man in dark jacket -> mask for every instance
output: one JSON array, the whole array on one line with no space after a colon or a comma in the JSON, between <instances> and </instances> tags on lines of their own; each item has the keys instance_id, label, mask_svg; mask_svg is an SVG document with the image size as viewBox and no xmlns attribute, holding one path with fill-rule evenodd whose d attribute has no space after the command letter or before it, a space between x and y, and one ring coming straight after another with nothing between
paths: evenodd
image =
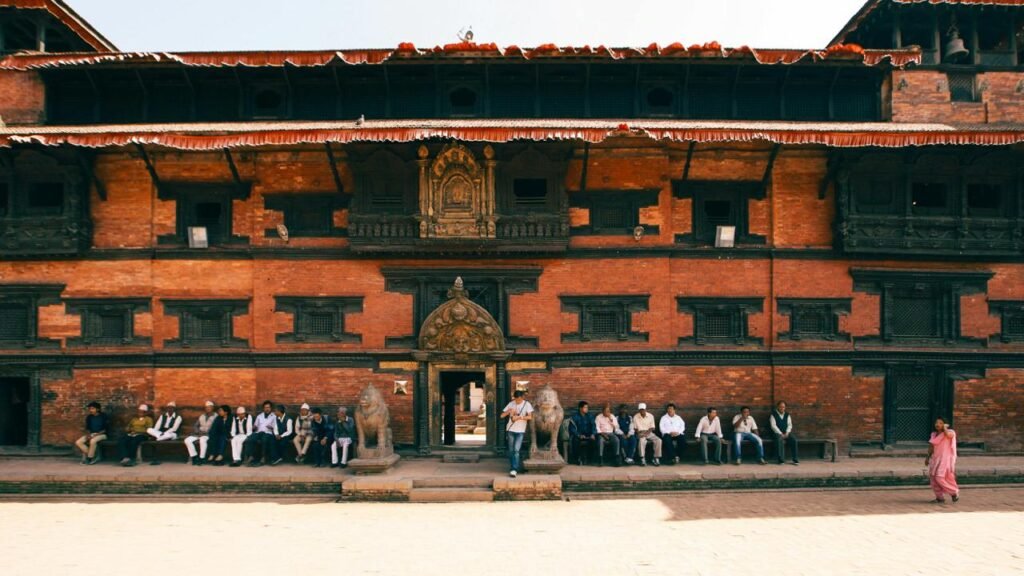
<instances>
[{"instance_id":1,"label":"man in dark jacket","mask_svg":"<svg viewBox=\"0 0 1024 576\"><path fill-rule=\"evenodd\" d=\"M210 427L208 434L208 440L207 461L215 465L220 466L224 465L224 453L226 448L229 430L231 426L230 414L232 409L227 405L220 405L217 410L217 415Z\"/></svg>"},{"instance_id":2,"label":"man in dark jacket","mask_svg":"<svg viewBox=\"0 0 1024 576\"><path fill-rule=\"evenodd\" d=\"M573 459L580 465L583 465L585 459L584 455L591 450L594 444L596 436L596 428L594 420L589 413L589 404L585 401L580 401L578 405L578 410L576 414L572 416L569 429L571 438Z\"/></svg>"},{"instance_id":3,"label":"man in dark jacket","mask_svg":"<svg viewBox=\"0 0 1024 576\"><path fill-rule=\"evenodd\" d=\"M336 419L334 425L334 440L331 444L331 467L337 467L346 468L351 448L356 439L356 435L354 419L347 416L347 407L339 407ZM341 453L339 462L339 450Z\"/></svg>"},{"instance_id":4,"label":"man in dark jacket","mask_svg":"<svg viewBox=\"0 0 1024 576\"><path fill-rule=\"evenodd\" d=\"M312 423L310 432L312 436L311 450L313 451L315 468L325 467L327 460L327 454L331 444L334 440L334 428L327 417L322 414L322 410L315 407L312 411Z\"/></svg>"},{"instance_id":5,"label":"man in dark jacket","mask_svg":"<svg viewBox=\"0 0 1024 576\"><path fill-rule=\"evenodd\" d=\"M275 466L281 462L294 436L294 419L286 414L286 407L282 403L275 406L276 426L274 440L272 447L272 458L271 465Z\"/></svg>"}]
</instances>

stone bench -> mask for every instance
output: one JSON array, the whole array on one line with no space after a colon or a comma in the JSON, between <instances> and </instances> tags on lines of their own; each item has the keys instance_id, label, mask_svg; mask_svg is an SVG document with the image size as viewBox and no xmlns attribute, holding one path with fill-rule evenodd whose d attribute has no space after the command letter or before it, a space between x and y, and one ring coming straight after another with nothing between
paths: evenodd
<instances>
[{"instance_id":1,"label":"stone bench","mask_svg":"<svg viewBox=\"0 0 1024 576\"><path fill-rule=\"evenodd\" d=\"M837 457L838 443L836 439L828 438L805 438L797 436L799 449L805 446L818 446L820 458L824 460L831 454L831 462L835 462ZM761 439L764 446L766 460L775 453L775 441L774 437L762 437ZM731 457L731 461L735 461L737 455L734 447L729 453ZM749 447L752 452L753 448L749 441L746 441L742 443L744 448ZM723 440L723 444L727 443L731 446L731 440Z\"/></svg>"},{"instance_id":2,"label":"stone bench","mask_svg":"<svg viewBox=\"0 0 1024 576\"><path fill-rule=\"evenodd\" d=\"M163 441L148 440L139 445L136 455L136 460L140 463L144 461L144 455L157 456L157 460L163 460L188 462L188 453L184 443L186 435L175 440ZM117 461L120 457L119 449L120 439L106 440L100 443L98 453L104 460ZM295 458L295 447L289 442L286 448L287 453L281 456L286 460ZM224 459L226 463L231 463L231 451L230 440L225 445ZM198 449L198 442L195 447Z\"/></svg>"}]
</instances>

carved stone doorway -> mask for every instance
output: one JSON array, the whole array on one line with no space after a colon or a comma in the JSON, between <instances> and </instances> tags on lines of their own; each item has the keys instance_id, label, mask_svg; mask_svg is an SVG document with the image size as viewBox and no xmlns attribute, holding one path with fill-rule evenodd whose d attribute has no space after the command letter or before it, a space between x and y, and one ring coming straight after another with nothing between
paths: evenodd
<instances>
[{"instance_id":1,"label":"carved stone doorway","mask_svg":"<svg viewBox=\"0 0 1024 576\"><path fill-rule=\"evenodd\" d=\"M452 438L453 434L445 434L445 407L454 408L455 392L472 382L481 390L482 409L485 431L482 443L474 443L464 446L477 450L498 448L495 398L501 398L505 376L504 363L510 353L505 347L505 340L500 326L486 310L468 298L462 280L458 278L449 292L447 301L438 306L425 320L419 332L418 350L413 354L420 364L417 381L415 414L418 450L423 454L429 454L432 450L464 447ZM450 419L447 426L455 427Z\"/></svg>"}]
</instances>

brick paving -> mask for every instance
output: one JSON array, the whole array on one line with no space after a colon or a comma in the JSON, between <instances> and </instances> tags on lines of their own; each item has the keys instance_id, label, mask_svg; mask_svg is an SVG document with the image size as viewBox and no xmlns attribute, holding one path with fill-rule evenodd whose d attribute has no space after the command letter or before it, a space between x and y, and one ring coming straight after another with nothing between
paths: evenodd
<instances>
[{"instance_id":1,"label":"brick paving","mask_svg":"<svg viewBox=\"0 0 1024 576\"><path fill-rule=\"evenodd\" d=\"M965 489L960 504L930 505L926 489L699 493L520 503L400 504L339 504L320 500L274 499L246 502L158 501L0 502L5 527L0 549L6 574L42 576L70 574L175 576L194 571L234 572L281 571L392 575L486 574L490 576L555 573L645 575L734 574L780 575L823 574L942 574L1007 575L1024 573L1024 486Z\"/></svg>"}]
</instances>

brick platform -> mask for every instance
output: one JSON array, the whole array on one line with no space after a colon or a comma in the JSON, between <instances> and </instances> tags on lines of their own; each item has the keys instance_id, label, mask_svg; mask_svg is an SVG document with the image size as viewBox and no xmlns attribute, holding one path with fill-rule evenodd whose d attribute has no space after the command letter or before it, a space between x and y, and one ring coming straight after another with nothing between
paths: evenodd
<instances>
[{"instance_id":1,"label":"brick platform","mask_svg":"<svg viewBox=\"0 0 1024 576\"><path fill-rule=\"evenodd\" d=\"M127 468L105 463L85 467L68 458L0 459L0 495L94 494L111 495L226 495L264 494L340 496L341 500L408 501L416 490L426 491L419 496L455 501L460 490L478 500L482 491L492 491L496 500L552 499L566 494L737 489L829 488L884 486L926 486L926 470L920 458L867 460L842 458L835 463L812 461L798 467L789 465L700 466L687 463L678 466L605 468L568 466L558 475L525 474L516 479L507 478L505 461L488 457L475 464L445 464L438 459L406 458L386 473L369 478L355 476L349 471L286 464L260 468L196 467L175 463ZM959 481L965 485L1024 483L1024 457L977 457L960 458Z\"/></svg>"}]
</instances>

